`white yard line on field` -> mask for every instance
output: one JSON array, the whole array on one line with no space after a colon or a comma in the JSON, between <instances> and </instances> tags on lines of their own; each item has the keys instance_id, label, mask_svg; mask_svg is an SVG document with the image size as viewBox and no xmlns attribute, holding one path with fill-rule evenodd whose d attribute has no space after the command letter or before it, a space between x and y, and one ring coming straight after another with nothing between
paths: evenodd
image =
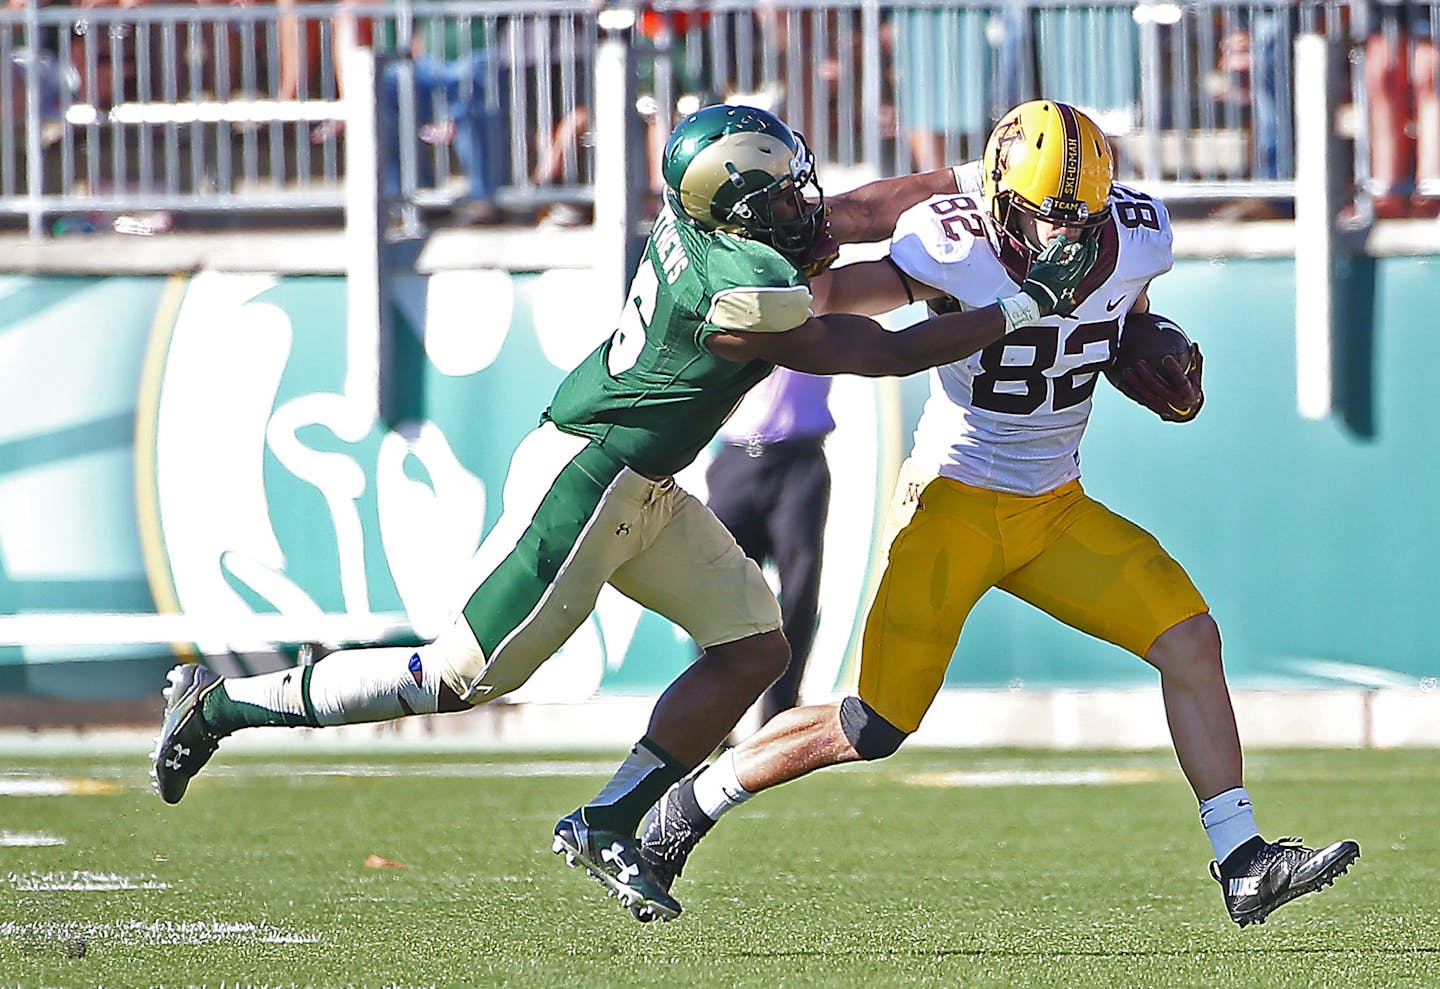
<instances>
[{"instance_id":1,"label":"white yard line on field","mask_svg":"<svg viewBox=\"0 0 1440 989\"><path fill-rule=\"evenodd\" d=\"M0 847L38 847L61 846L66 844L66 839L41 832L16 832L0 829Z\"/></svg>"},{"instance_id":2,"label":"white yard line on field","mask_svg":"<svg viewBox=\"0 0 1440 989\"><path fill-rule=\"evenodd\" d=\"M189 945L222 942L238 942L280 944L308 944L321 942L320 936L283 930L269 925L249 923L142 921L99 923L73 922L13 922L0 922L0 939L34 940L68 942L93 940L131 945Z\"/></svg>"},{"instance_id":3,"label":"white yard line on field","mask_svg":"<svg viewBox=\"0 0 1440 989\"><path fill-rule=\"evenodd\" d=\"M104 892L134 890L161 890L171 888L171 884L151 878L133 878L114 874L83 871L46 873L9 873L0 882L19 891L97 891Z\"/></svg>"},{"instance_id":4,"label":"white yard line on field","mask_svg":"<svg viewBox=\"0 0 1440 989\"><path fill-rule=\"evenodd\" d=\"M1137 768L1093 768L1070 770L1009 770L926 772L908 774L903 780L914 785L936 787L990 787L1102 785L1161 782L1166 776L1156 770Z\"/></svg>"}]
</instances>

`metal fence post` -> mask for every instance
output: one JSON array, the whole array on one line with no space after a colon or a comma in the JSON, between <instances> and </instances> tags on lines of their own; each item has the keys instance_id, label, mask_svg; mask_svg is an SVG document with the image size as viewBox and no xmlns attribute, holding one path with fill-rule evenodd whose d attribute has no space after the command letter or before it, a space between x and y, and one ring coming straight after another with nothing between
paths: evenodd
<instances>
[{"instance_id":1,"label":"metal fence post","mask_svg":"<svg viewBox=\"0 0 1440 989\"><path fill-rule=\"evenodd\" d=\"M639 257L633 236L642 197L642 176L648 172L635 102L633 31L637 19L636 10L627 6L612 6L597 15L601 34L595 57L595 203L593 229L597 283L606 305L618 310Z\"/></svg>"},{"instance_id":2,"label":"metal fence post","mask_svg":"<svg viewBox=\"0 0 1440 989\"><path fill-rule=\"evenodd\" d=\"M861 95L862 119L872 124L862 128L862 158L874 171L876 175L884 174L881 158L880 128L872 123L879 120L881 112L883 71L880 46L878 40L881 36L881 18L878 0L865 0L861 11L862 37L872 41L862 49L862 88Z\"/></svg>"},{"instance_id":3,"label":"metal fence post","mask_svg":"<svg viewBox=\"0 0 1440 989\"><path fill-rule=\"evenodd\" d=\"M1162 88L1160 65L1159 27L1150 8L1154 5L1142 3L1137 6L1137 19L1139 23L1140 85L1141 120L1143 131L1140 174L1145 180L1156 181L1162 178L1162 157L1160 136L1162 124L1161 114Z\"/></svg>"},{"instance_id":4,"label":"metal fence post","mask_svg":"<svg viewBox=\"0 0 1440 989\"><path fill-rule=\"evenodd\" d=\"M347 339L347 362L344 388L348 406L369 423L380 408L380 356L382 316L381 289L381 263L384 215L379 178L381 165L378 135L379 89L375 55L367 47L356 45L343 52L346 103L345 184Z\"/></svg>"},{"instance_id":5,"label":"metal fence post","mask_svg":"<svg viewBox=\"0 0 1440 989\"><path fill-rule=\"evenodd\" d=\"M1334 131L1335 94L1331 87L1333 58L1323 35L1308 33L1297 36L1294 43L1296 176L1295 193L1295 273L1296 291L1295 320L1297 407L1301 417L1318 420L1331 414L1334 401L1334 348L1336 285L1336 170L1340 157Z\"/></svg>"},{"instance_id":6,"label":"metal fence post","mask_svg":"<svg viewBox=\"0 0 1440 989\"><path fill-rule=\"evenodd\" d=\"M26 95L25 123L27 224L28 236L34 240L44 236L42 202L44 175L40 81L40 33L37 1L26 5L25 33L28 56L25 73ZM3 65L0 69L9 72L9 65Z\"/></svg>"}]
</instances>

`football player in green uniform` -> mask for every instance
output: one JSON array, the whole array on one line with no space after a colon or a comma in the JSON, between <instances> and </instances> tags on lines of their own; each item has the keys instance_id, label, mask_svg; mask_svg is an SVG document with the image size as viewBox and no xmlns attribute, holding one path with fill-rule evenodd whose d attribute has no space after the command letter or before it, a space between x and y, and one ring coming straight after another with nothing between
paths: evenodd
<instances>
[{"instance_id":1,"label":"football player in green uniform","mask_svg":"<svg viewBox=\"0 0 1440 989\"><path fill-rule=\"evenodd\" d=\"M894 334L859 312L883 312L904 302L913 289L886 260L825 271L836 242L887 238L901 210L933 194L957 189L949 169L870 184L826 207L804 140L768 111L712 105L682 120L667 143L662 168L668 191L613 334L562 381L540 424L516 449L507 478L502 516L477 553L478 584L451 626L419 650L344 650L312 665L246 678L222 679L199 663L174 669L152 771L162 799L176 803L224 736L257 725L334 725L469 708L519 688L587 618L606 583L686 629L704 651L660 696L645 733L597 797L556 824L553 848L597 877L638 919L671 919L682 908L640 859L634 833L647 808L715 748L789 661L779 606L759 570L704 504L677 486L672 476L695 458L745 392L779 364L814 373L905 374L962 358L1014 329L1071 306L1075 287L1094 261L1093 248L1061 240L1041 257L1018 293L967 313L946 313Z\"/></svg>"}]
</instances>

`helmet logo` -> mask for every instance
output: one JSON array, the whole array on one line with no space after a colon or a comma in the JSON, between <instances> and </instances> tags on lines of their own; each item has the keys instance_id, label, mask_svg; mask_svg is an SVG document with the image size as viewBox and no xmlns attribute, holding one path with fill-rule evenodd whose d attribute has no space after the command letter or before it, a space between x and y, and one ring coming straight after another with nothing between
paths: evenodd
<instances>
[{"instance_id":1,"label":"helmet logo","mask_svg":"<svg viewBox=\"0 0 1440 989\"><path fill-rule=\"evenodd\" d=\"M1012 147L1018 143L1023 143L1025 138L1019 114L1014 114L999 124L995 135L996 157L994 164L994 179L998 182L1009 168L1009 158Z\"/></svg>"}]
</instances>

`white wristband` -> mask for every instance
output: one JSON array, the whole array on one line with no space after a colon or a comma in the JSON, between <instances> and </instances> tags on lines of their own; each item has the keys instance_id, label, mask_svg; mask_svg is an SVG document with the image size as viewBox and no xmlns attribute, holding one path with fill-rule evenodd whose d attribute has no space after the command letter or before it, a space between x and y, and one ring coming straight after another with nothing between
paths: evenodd
<instances>
[{"instance_id":1,"label":"white wristband","mask_svg":"<svg viewBox=\"0 0 1440 989\"><path fill-rule=\"evenodd\" d=\"M1027 293L1022 292L1013 296L997 300L1004 317L1007 333L1036 322L1041 318L1039 303Z\"/></svg>"}]
</instances>

